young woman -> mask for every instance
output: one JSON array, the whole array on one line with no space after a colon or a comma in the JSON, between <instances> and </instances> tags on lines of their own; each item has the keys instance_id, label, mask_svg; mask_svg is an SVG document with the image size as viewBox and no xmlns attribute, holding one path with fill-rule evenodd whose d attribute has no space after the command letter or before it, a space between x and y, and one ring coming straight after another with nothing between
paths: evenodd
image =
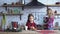
<instances>
[{"instance_id":1,"label":"young woman","mask_svg":"<svg viewBox=\"0 0 60 34\"><path fill-rule=\"evenodd\" d=\"M28 15L28 19L26 25L27 27L28 25L28 30L37 30L36 25L34 21L34 16L31 14Z\"/></svg>"},{"instance_id":2,"label":"young woman","mask_svg":"<svg viewBox=\"0 0 60 34\"><path fill-rule=\"evenodd\" d=\"M53 30L53 26L54 16L54 11L53 13L52 9L48 8L47 12L48 11L47 13L48 17L48 23L47 21L48 25L48 29L50 30Z\"/></svg>"}]
</instances>

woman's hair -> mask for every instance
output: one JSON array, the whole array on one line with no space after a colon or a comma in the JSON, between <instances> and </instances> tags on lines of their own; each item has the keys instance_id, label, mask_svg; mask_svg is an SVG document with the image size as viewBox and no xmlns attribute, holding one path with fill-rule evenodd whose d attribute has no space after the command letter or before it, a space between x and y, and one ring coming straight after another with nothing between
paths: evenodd
<instances>
[{"instance_id":1,"label":"woman's hair","mask_svg":"<svg viewBox=\"0 0 60 34\"><path fill-rule=\"evenodd\" d=\"M34 17L31 13L30 15L29 13L27 22L30 22L29 20L31 15L33 17Z\"/></svg>"}]
</instances>

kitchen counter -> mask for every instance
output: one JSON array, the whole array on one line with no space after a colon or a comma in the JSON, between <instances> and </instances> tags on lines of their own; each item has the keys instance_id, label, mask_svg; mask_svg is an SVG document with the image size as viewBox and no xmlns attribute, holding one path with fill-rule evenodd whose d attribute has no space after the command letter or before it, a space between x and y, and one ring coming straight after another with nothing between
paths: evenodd
<instances>
[{"instance_id":1,"label":"kitchen counter","mask_svg":"<svg viewBox=\"0 0 60 34\"><path fill-rule=\"evenodd\" d=\"M42 32L47 32L51 30L42 30L32 31L26 30L28 31L23 30L22 32L0 32L0 34L45 34ZM60 34L60 31L58 30L52 30L55 31L51 33L50 31L50 34Z\"/></svg>"},{"instance_id":2,"label":"kitchen counter","mask_svg":"<svg viewBox=\"0 0 60 34\"><path fill-rule=\"evenodd\" d=\"M31 31L27 30L28 31L23 30L22 32L0 32L0 34L39 34L39 33L35 31Z\"/></svg>"}]
</instances>

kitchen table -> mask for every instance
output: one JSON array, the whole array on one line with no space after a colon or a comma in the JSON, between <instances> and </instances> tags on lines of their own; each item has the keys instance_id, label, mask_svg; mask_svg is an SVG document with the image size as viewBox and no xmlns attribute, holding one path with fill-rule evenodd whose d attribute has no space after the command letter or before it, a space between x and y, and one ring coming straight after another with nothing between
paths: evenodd
<instances>
[{"instance_id":1,"label":"kitchen table","mask_svg":"<svg viewBox=\"0 0 60 34\"><path fill-rule=\"evenodd\" d=\"M0 34L60 34L60 31L58 30L53 30L52 33L49 29L48 31L46 30L42 30L32 31L26 30L28 31L23 30L22 32L0 32ZM49 32L49 33L46 32L50 31Z\"/></svg>"},{"instance_id":2,"label":"kitchen table","mask_svg":"<svg viewBox=\"0 0 60 34\"><path fill-rule=\"evenodd\" d=\"M26 30L28 31L26 31L24 30L20 32L0 32L0 34L41 34L35 31Z\"/></svg>"}]
</instances>

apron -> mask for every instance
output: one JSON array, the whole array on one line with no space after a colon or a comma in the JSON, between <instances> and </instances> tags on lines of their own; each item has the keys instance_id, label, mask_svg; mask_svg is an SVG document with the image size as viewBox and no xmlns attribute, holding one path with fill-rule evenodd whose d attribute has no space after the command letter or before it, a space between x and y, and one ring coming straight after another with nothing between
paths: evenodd
<instances>
[{"instance_id":1,"label":"apron","mask_svg":"<svg viewBox=\"0 0 60 34\"><path fill-rule=\"evenodd\" d=\"M48 25L48 30L53 30L53 25L54 17L50 17L52 18L49 18Z\"/></svg>"}]
</instances>

